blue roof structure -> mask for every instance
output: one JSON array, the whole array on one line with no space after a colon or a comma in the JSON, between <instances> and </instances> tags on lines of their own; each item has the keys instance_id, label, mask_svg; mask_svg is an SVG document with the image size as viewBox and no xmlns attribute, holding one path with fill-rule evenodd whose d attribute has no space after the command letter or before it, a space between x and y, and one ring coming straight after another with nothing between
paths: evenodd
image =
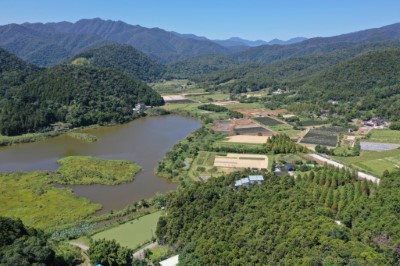
<instances>
[{"instance_id":1,"label":"blue roof structure","mask_svg":"<svg viewBox=\"0 0 400 266\"><path fill-rule=\"evenodd\" d=\"M293 171L294 169L294 167L290 164L286 164L285 166L288 171Z\"/></svg>"},{"instance_id":2,"label":"blue roof structure","mask_svg":"<svg viewBox=\"0 0 400 266\"><path fill-rule=\"evenodd\" d=\"M249 175L248 178L250 181L264 181L264 177L261 175Z\"/></svg>"}]
</instances>

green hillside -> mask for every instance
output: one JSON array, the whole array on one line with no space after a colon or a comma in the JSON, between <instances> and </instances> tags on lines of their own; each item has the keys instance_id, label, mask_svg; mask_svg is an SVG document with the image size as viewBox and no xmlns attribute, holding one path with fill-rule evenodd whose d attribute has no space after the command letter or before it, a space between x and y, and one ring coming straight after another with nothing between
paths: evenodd
<instances>
[{"instance_id":1,"label":"green hillside","mask_svg":"<svg viewBox=\"0 0 400 266\"><path fill-rule=\"evenodd\" d=\"M148 81L153 81L160 78L164 71L164 67L160 64L149 58L147 55L128 45L122 45L115 44L111 45L107 45L89 49L78 54L71 59L72 64L93 66L91 67L109 68L121 71L133 77L133 78Z\"/></svg>"},{"instance_id":2,"label":"green hillside","mask_svg":"<svg viewBox=\"0 0 400 266\"><path fill-rule=\"evenodd\" d=\"M157 106L163 104L161 96L145 84L131 78L120 72L109 70L100 70L81 66L59 65L37 73L15 91L11 97L5 101L0 114L0 132L4 135L14 135L48 129L51 124L57 122L66 122L75 127L94 124L121 123L131 120L134 116L132 109L136 103L140 102L149 105Z\"/></svg>"}]
</instances>

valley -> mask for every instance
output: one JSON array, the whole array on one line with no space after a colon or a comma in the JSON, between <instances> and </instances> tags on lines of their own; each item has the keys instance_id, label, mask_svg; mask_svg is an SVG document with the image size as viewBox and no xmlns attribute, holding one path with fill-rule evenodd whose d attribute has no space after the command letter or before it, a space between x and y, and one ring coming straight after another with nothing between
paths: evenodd
<instances>
[{"instance_id":1,"label":"valley","mask_svg":"<svg viewBox=\"0 0 400 266\"><path fill-rule=\"evenodd\" d=\"M400 128L400 23L331 37L299 38L285 42L248 41L237 38L218 40L96 18L74 22L13 24L0 26L0 202L0 236L7 240L0 243L0 264L29 265L36 262L46 265L71 265L100 262L106 265L158 265L171 256L179 255L179 265L397 265L399 260L400 236L399 232ZM47 256L24 254L24 244L43 250ZM30 238L40 234L40 241L20 244L18 238Z\"/></svg>"}]
</instances>

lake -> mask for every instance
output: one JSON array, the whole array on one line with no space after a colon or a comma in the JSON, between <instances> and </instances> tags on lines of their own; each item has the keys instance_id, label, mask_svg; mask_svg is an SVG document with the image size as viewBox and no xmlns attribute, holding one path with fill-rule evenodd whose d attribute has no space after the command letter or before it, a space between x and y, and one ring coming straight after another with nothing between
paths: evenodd
<instances>
[{"instance_id":1,"label":"lake","mask_svg":"<svg viewBox=\"0 0 400 266\"><path fill-rule=\"evenodd\" d=\"M115 186L93 185L79 185L69 186L78 196L85 197L92 201L103 205L102 213L112 210L122 209L130 203L138 200L152 197L158 192L162 193L176 189L177 185L166 180L155 176L154 169L158 163L172 146L202 125L197 120L176 116L162 116L158 117L141 118L126 124L116 126L82 130L78 132L90 133L97 136L99 140L91 143L76 139L67 135L63 135L41 141L0 148L0 171L13 171L56 170L59 166L56 161L65 156L88 155L102 158L127 160L137 162L145 169L137 174L134 181L129 183Z\"/></svg>"}]
</instances>

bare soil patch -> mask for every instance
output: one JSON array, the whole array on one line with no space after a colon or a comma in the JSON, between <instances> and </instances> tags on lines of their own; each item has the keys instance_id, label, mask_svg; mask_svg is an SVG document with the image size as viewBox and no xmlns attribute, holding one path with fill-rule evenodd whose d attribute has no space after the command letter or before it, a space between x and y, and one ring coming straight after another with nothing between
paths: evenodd
<instances>
[{"instance_id":1,"label":"bare soil patch","mask_svg":"<svg viewBox=\"0 0 400 266\"><path fill-rule=\"evenodd\" d=\"M270 136L260 136L242 135L235 135L235 136L228 137L230 138L225 142L238 143L247 143L258 144L262 144L266 143L266 142L269 137Z\"/></svg>"},{"instance_id":2,"label":"bare soil patch","mask_svg":"<svg viewBox=\"0 0 400 266\"><path fill-rule=\"evenodd\" d=\"M288 111L285 109L268 110L264 109L249 109L240 108L236 109L233 109L243 114L246 117L254 117L267 116L271 115L275 116L279 114L282 114Z\"/></svg>"}]
</instances>

